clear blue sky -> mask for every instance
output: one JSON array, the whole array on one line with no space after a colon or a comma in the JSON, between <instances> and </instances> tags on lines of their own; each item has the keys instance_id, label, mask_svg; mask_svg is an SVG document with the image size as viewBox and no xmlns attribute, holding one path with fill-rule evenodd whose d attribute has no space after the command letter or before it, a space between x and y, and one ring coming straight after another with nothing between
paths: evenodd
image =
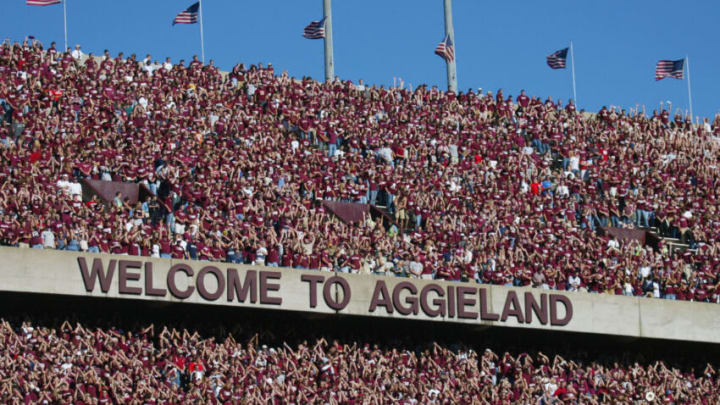
<instances>
[{"instance_id":1,"label":"clear blue sky","mask_svg":"<svg viewBox=\"0 0 720 405\"><path fill-rule=\"evenodd\" d=\"M553 71L544 63L547 55L574 42L579 107L596 112L602 105L619 105L627 108L645 104L650 112L664 99L683 109L688 108L687 82L673 79L653 80L656 60L690 57L694 115L713 116L720 108L720 53L718 47L719 0L691 0L684 2L661 0L608 0L504 1L454 0L454 19L459 88L504 89L505 94L518 94L523 87L530 95L567 99L572 95L570 69ZM394 77L402 77L406 83L445 86L445 65L432 51L444 35L442 0L335 0L333 6L336 76L355 81L362 78L366 83L391 85ZM323 79L323 40L308 40L301 37L303 26L322 17L322 0L203 0L206 57L227 70L240 60L245 63L272 62L277 71L288 70L291 75ZM70 45L81 44L85 51L99 54L107 47L114 56L120 51L162 59L169 55L174 61L200 53L199 25L171 25L172 18L195 0L67 0ZM63 46L62 6L32 7L24 5L24 0L4 0L0 17L1 35L18 41L31 34L48 45L53 39Z\"/></svg>"}]
</instances>

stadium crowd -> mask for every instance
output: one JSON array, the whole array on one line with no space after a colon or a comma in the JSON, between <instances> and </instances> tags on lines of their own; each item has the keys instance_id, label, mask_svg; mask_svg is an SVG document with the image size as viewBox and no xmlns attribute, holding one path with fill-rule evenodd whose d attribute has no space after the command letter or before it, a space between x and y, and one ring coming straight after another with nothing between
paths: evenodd
<instances>
[{"instance_id":1,"label":"stadium crowd","mask_svg":"<svg viewBox=\"0 0 720 405\"><path fill-rule=\"evenodd\" d=\"M590 361L574 348L571 354L493 350L481 342L471 345L414 343L406 337L392 341L376 341L325 339L274 344L280 337L262 337L245 321L241 331L227 331L215 325L200 331L170 325L122 328L117 326L84 326L78 322L48 322L33 316L34 322L14 318L0 320L0 359L0 396L6 404L158 404L185 403L234 404L298 403L347 404L561 404L659 403L672 404L712 404L720 397L720 379L711 363L700 369L681 369L661 361L638 361L630 356L606 355Z\"/></svg>"},{"instance_id":2,"label":"stadium crowd","mask_svg":"<svg viewBox=\"0 0 720 405\"><path fill-rule=\"evenodd\" d=\"M720 303L720 254L718 176L720 117L697 125L666 107L650 114L604 107L596 114L588 114L558 100L476 91L455 94L421 86L416 89L387 88L336 80L327 84L276 73L271 65L236 66L226 74L197 60L156 63L150 55L141 60L134 55L83 55L80 48L68 53L27 40L22 44L5 41L0 48L0 243L12 246L262 264L274 266L500 284ZM143 183L152 196L133 205L120 193L109 204L83 197L82 179ZM680 239L692 248L677 252L661 244L655 249L633 240L611 238L597 231L606 226L625 228L657 227L660 234ZM367 216L357 223L344 223L319 204L324 199L384 206L390 216Z\"/></svg>"}]
</instances>

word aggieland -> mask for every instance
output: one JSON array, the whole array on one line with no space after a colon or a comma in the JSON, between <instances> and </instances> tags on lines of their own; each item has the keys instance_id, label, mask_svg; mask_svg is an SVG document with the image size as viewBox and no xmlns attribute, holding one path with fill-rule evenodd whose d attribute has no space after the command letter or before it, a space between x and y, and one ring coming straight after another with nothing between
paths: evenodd
<instances>
[{"instance_id":1,"label":"word aggieland","mask_svg":"<svg viewBox=\"0 0 720 405\"><path fill-rule=\"evenodd\" d=\"M349 304L353 306L352 314L414 316L423 315L429 318L475 319L492 322L505 322L511 318L520 324L534 324L564 326L570 322L573 316L572 302L568 297L560 294L506 290L501 311L493 312L490 308L489 288L460 283L415 283L408 281L394 283L382 278L374 279L374 286L371 291L364 286L355 292L357 300L353 301L353 276L347 277L336 275L314 274L298 271L256 270L240 270L230 267L223 270L214 265L205 265L197 271L190 265L183 263L172 264L162 281L154 279L153 263L149 261L127 260L109 260L106 266L101 258L94 258L90 268L84 256L77 258L85 291L95 293L97 283L102 293L108 293L117 277L117 291L119 295L133 295L160 298L170 296L182 300L196 297L195 301L236 303L266 306L283 306L283 288L307 287L307 301L288 309L311 311L317 310L319 295L328 308L337 311L347 310ZM359 303L369 303L359 314L356 309Z\"/></svg>"}]
</instances>

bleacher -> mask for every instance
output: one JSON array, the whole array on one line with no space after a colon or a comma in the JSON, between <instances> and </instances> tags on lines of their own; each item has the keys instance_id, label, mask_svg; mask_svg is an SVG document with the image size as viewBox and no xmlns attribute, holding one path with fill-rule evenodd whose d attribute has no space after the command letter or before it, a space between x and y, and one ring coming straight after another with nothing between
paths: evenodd
<instances>
[{"instance_id":1,"label":"bleacher","mask_svg":"<svg viewBox=\"0 0 720 405\"><path fill-rule=\"evenodd\" d=\"M411 90L339 81L324 83L277 74L272 66L238 64L228 73L195 60L188 65L111 55L74 57L35 42L0 45L0 244L29 252L33 249L70 251L78 256L41 254L31 263L2 263L14 286L2 286L0 395L6 403L329 403L477 404L484 403L714 403L719 396L717 372L707 361L716 351L706 330L679 346L674 330L660 336L663 305L637 305L653 298L699 302L674 304L673 309L720 302L720 250L717 191L720 116L701 126L669 111L628 111L604 107L594 114L548 98L468 91L457 94L423 86ZM203 270L219 277L213 293L198 291L207 305L225 294L222 263L238 266L245 275L257 268L302 269L329 276L353 273L413 281L439 280L414 306L429 304L428 292L448 294L440 309L424 308L415 328L391 312L403 305L400 294L417 287L395 284L384 314L343 314L312 298L292 296L300 309L290 315L270 310L198 305L193 309L177 293L175 270L181 268L190 284L204 285L184 260L202 260ZM634 296L632 317L605 314L630 298L616 297L600 311L592 299L576 300L575 332L600 319L589 334L563 332L573 315L568 292ZM517 293L505 291L504 303L486 302L477 284L536 288L523 309L538 320L524 324ZM99 275L98 290L88 286L91 253L102 253L109 270L120 259L117 277ZM637 321L627 328L652 329L629 333L597 330L602 322L627 323L628 317ZM34 289L21 284L54 266L63 268L62 280L48 274ZM475 323L473 340L460 335L460 322ZM182 267L165 268L137 257L165 259ZM555 306L566 302L563 322L553 322ZM255 286L254 274L244 278L244 297ZM286 279L284 287L318 281ZM504 332L492 330L503 312ZM697 317L712 318L707 304ZM353 285L371 285L359 275ZM497 313L482 314L491 305Z\"/></svg>"},{"instance_id":2,"label":"bleacher","mask_svg":"<svg viewBox=\"0 0 720 405\"><path fill-rule=\"evenodd\" d=\"M34 44L3 45L0 97L6 114L0 129L3 220L0 239L4 245L248 263L416 278L428 278L717 302L717 232L716 165L698 162L714 162L719 124L697 126L664 110L648 114L604 108L595 115L579 114L574 105L531 97L513 99L503 94L449 93L421 86L414 90L364 86L339 81L325 84L275 74L273 68L237 65L228 75L195 60L188 66L109 57L78 59ZM141 184L153 194L133 205L121 193L111 200L83 197L81 183L90 179ZM657 250L632 239L608 240L597 235L599 227L626 229L663 229L664 246ZM369 204L385 215L368 215L360 222L347 222L326 212L322 200Z\"/></svg>"}]
</instances>

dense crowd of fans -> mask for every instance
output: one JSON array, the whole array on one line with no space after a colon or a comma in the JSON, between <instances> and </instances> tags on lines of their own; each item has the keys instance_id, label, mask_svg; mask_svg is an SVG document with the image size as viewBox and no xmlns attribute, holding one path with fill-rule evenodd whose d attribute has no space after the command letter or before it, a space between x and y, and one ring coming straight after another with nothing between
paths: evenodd
<instances>
[{"instance_id":1,"label":"dense crowd of fans","mask_svg":"<svg viewBox=\"0 0 720 405\"><path fill-rule=\"evenodd\" d=\"M505 404L509 403L542 404L677 403L712 404L720 397L720 379L711 363L699 369L682 369L661 361L635 361L632 357L608 355L589 360L577 347L572 354L494 350L481 341L471 345L414 343L406 336L393 342L329 339L275 343L280 337L271 338L255 333L250 324L243 323L244 330L195 330L169 325L123 328L116 326L84 326L78 322L46 323L33 316L34 322L12 318L0 320L0 395L3 403L34 404L160 404L183 403L240 404L294 403L351 404Z\"/></svg>"},{"instance_id":2,"label":"dense crowd of fans","mask_svg":"<svg viewBox=\"0 0 720 405\"><path fill-rule=\"evenodd\" d=\"M277 266L538 287L713 302L720 302L720 244L717 191L720 118L696 125L664 108L651 114L603 107L596 115L577 111L574 104L521 95L470 91L456 94L422 86L414 90L379 87L339 80L323 83L276 73L271 65L237 66L224 75L211 63L156 63L151 58L82 55L81 49L64 53L34 41L21 44L5 41L0 48L0 240L4 245L261 264ZM109 205L82 197L82 178L142 183L153 197L132 205L120 194ZM600 227L657 227L663 235L679 238L692 249L677 251L599 235L596 230ZM368 216L358 223L344 223L319 204L323 199L382 205L391 216Z\"/></svg>"}]
</instances>

